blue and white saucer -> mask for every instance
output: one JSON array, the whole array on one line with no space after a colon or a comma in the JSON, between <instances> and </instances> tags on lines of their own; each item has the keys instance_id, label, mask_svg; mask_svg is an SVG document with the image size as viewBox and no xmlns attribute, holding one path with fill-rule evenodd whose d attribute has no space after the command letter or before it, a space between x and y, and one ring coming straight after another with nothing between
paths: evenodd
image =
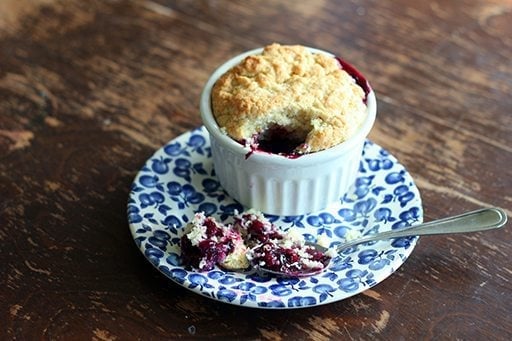
<instances>
[{"instance_id":1,"label":"blue and white saucer","mask_svg":"<svg viewBox=\"0 0 512 341\"><path fill-rule=\"evenodd\" d=\"M339 301L359 293L378 284L397 270L405 261L415 246L418 237L409 237L371 243L346 250L339 256L335 258L327 270L317 275L303 278L290 278L260 277L255 274L226 271L217 267L207 272L190 271L181 266L179 242L183 229L197 211L202 211L225 223L231 222L235 211L241 212L245 208L225 194L214 173L208 132L204 126L175 138L161 148L147 161L135 178L130 191L128 205L128 222L135 242L149 262L163 274L184 287L211 299L242 306L272 309L288 309L320 305ZM357 180L349 194L325 210L301 216L267 216L272 222L284 229L294 226L301 229L306 238L314 239L323 234L333 243L344 240L348 231L357 231L363 234L399 228L422 222L423 216L420 194L409 173L394 157L375 143L366 140Z\"/></svg>"}]
</instances>

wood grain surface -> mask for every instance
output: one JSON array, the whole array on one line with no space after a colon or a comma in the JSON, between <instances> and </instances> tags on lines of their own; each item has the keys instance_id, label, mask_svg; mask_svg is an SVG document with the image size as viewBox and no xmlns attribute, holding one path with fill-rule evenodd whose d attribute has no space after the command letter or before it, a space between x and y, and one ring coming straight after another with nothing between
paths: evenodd
<instances>
[{"instance_id":1,"label":"wood grain surface","mask_svg":"<svg viewBox=\"0 0 512 341\"><path fill-rule=\"evenodd\" d=\"M201 124L198 112L199 94L210 73L226 59L241 52L273 42L302 44L328 50L355 64L369 78L378 97L378 117L370 138L394 154L413 176L422 195L426 221L486 206L499 206L512 214L512 2L507 0L385 1L253 1L1 0L0 5L0 340L64 339L125 340L216 338L222 339L407 340L512 340L512 234L510 225L501 231L422 239L407 262L388 279L369 290L342 302L300 310L266 311L228 305L203 298L166 279L148 263L131 239L126 216L126 204L131 182L146 159L165 142Z\"/></svg>"}]
</instances>

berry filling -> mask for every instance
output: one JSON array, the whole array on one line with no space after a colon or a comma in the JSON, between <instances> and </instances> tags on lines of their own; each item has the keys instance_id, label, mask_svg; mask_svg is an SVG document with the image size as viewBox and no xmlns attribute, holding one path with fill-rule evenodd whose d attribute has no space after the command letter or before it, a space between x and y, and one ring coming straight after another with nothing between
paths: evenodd
<instances>
[{"instance_id":1,"label":"berry filling","mask_svg":"<svg viewBox=\"0 0 512 341\"><path fill-rule=\"evenodd\" d=\"M237 230L244 231L245 239L249 244L263 243L271 239L276 240L283 239L283 235L277 227L267 220L261 213L254 211L249 211L236 216L234 225Z\"/></svg>"},{"instance_id":2,"label":"berry filling","mask_svg":"<svg viewBox=\"0 0 512 341\"><path fill-rule=\"evenodd\" d=\"M326 267L331 258L310 246L295 244L291 246L287 246L280 243L275 243L271 241L267 241L251 250L251 261L259 266L268 270L292 276L302 276L320 271Z\"/></svg>"},{"instance_id":3,"label":"berry filling","mask_svg":"<svg viewBox=\"0 0 512 341\"><path fill-rule=\"evenodd\" d=\"M286 127L278 125L273 125L260 133L252 137L251 141L246 141L245 144L250 146L251 150L246 158L255 151L277 154L289 158L295 158L299 157L308 151L308 146L304 142L306 138L307 132L294 131Z\"/></svg>"}]
</instances>

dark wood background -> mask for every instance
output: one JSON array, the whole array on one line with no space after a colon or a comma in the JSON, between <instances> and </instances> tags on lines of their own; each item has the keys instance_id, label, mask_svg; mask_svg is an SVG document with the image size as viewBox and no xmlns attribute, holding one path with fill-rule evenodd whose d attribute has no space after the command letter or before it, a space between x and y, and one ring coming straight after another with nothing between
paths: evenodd
<instances>
[{"instance_id":1,"label":"dark wood background","mask_svg":"<svg viewBox=\"0 0 512 341\"><path fill-rule=\"evenodd\" d=\"M355 64L370 80L378 96L378 118L370 138L394 154L413 176L421 192L426 221L486 206L500 206L512 213L512 3L506 0L394 1L167 1L1 0L0 5L0 339L88 339L103 340L203 338L256 339L425 339L508 340L512 338L512 229L466 235L422 238L410 258L395 274L372 289L342 302L302 310L264 311L223 304L196 295L166 279L147 262L131 239L125 212L130 183L146 159L165 142L201 124L197 106L201 88L216 66L237 53L273 42L308 45L328 50Z\"/></svg>"}]
</instances>

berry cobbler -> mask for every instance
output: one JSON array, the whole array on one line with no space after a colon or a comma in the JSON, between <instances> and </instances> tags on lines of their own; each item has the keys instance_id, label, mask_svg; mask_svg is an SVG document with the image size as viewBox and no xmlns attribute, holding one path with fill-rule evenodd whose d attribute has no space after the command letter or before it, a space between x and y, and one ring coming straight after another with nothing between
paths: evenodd
<instances>
[{"instance_id":1,"label":"berry cobbler","mask_svg":"<svg viewBox=\"0 0 512 341\"><path fill-rule=\"evenodd\" d=\"M192 221L187 227L186 232L181 239L182 259L185 266L196 268L202 271L210 270L216 265L229 270L243 270L249 268L251 264L269 270L292 276L303 273L314 273L322 270L329 262L331 256L305 244L303 236L296 230L292 229L286 232L280 230L259 212L252 210L235 216L233 225L223 225L211 217L207 217L202 213L197 213Z\"/></svg>"}]
</instances>

